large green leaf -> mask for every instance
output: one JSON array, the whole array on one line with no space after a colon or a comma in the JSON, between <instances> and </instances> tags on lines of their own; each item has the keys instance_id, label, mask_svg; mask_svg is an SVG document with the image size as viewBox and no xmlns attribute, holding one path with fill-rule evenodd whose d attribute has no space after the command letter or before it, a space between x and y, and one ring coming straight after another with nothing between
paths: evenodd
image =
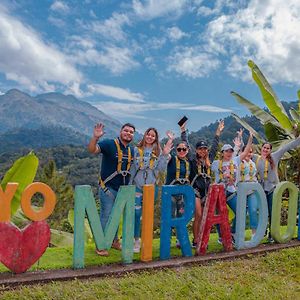
<instances>
[{"instance_id":1,"label":"large green leaf","mask_svg":"<svg viewBox=\"0 0 300 300\"><path fill-rule=\"evenodd\" d=\"M264 124L267 122L273 122L279 126L279 123L274 117L264 110L252 103L248 100L238 94L233 91L230 93L235 97L238 102L248 108L251 113L257 118L259 119L262 124Z\"/></svg>"},{"instance_id":2,"label":"large green leaf","mask_svg":"<svg viewBox=\"0 0 300 300\"><path fill-rule=\"evenodd\" d=\"M287 134L285 130L280 127L277 126L270 122L269 122L265 124L264 125L265 133L268 140L270 142L274 145L278 146L282 144L282 142L287 140L291 138L291 136Z\"/></svg>"},{"instance_id":3,"label":"large green leaf","mask_svg":"<svg viewBox=\"0 0 300 300\"><path fill-rule=\"evenodd\" d=\"M230 114L235 118L237 122L241 124L243 127L249 131L252 131L254 135L254 136L257 140L259 143L263 143L264 141L264 140L255 129L254 129L245 121L240 118L240 117L233 113Z\"/></svg>"},{"instance_id":4,"label":"large green leaf","mask_svg":"<svg viewBox=\"0 0 300 300\"><path fill-rule=\"evenodd\" d=\"M281 102L280 102L272 88L260 70L257 66L253 61L249 60L247 65L251 68L252 72L252 76L255 81L259 87L264 100L272 115L276 118L283 128L284 128L289 131L293 131L293 126Z\"/></svg>"},{"instance_id":5,"label":"large green leaf","mask_svg":"<svg viewBox=\"0 0 300 300\"><path fill-rule=\"evenodd\" d=\"M14 215L20 206L20 201L22 192L28 185L32 183L35 177L37 171L38 165L38 159L34 153L32 151L27 155L22 157L15 161L12 167L8 170L3 179L1 183L2 188L4 191L8 182L16 182L20 184L12 200L11 207L11 215Z\"/></svg>"},{"instance_id":6,"label":"large green leaf","mask_svg":"<svg viewBox=\"0 0 300 300\"><path fill-rule=\"evenodd\" d=\"M300 120L300 116L298 112L298 111L293 108L292 108L289 110L290 114L294 121L299 122Z\"/></svg>"}]
</instances>

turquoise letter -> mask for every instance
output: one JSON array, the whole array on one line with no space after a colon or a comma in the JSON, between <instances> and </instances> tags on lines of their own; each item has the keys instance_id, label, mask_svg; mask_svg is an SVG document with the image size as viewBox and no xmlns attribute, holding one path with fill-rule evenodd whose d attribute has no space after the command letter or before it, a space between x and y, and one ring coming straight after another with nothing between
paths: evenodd
<instances>
[{"instance_id":1,"label":"turquoise letter","mask_svg":"<svg viewBox=\"0 0 300 300\"><path fill-rule=\"evenodd\" d=\"M104 231L101 225L94 197L90 186L88 185L75 186L74 224L74 242L73 265L75 269L84 267L84 223L85 215L87 215L97 249L109 249L111 246L115 235L123 212L122 250L122 259L124 263L132 263L133 253L134 227L134 213L135 191L135 186L121 186L118 193L108 222Z\"/></svg>"},{"instance_id":2,"label":"turquoise letter","mask_svg":"<svg viewBox=\"0 0 300 300\"><path fill-rule=\"evenodd\" d=\"M237 198L236 221L236 227L235 246L237 249L248 248L256 247L260 242L263 238L267 227L268 219L268 215L267 202L266 197L261 185L256 182L239 182L237 190ZM246 205L247 195L249 191L253 191L258 201L259 217L258 224L255 235L251 239L250 241L245 241L245 232L246 210Z\"/></svg>"}]
</instances>

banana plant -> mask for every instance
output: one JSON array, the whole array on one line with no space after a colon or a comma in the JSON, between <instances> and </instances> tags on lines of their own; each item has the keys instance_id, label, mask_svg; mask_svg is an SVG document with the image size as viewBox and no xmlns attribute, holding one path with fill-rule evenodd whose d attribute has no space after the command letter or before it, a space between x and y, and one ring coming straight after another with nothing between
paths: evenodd
<instances>
[{"instance_id":1,"label":"banana plant","mask_svg":"<svg viewBox=\"0 0 300 300\"><path fill-rule=\"evenodd\" d=\"M37 157L32 151L30 153L22 157L15 161L13 165L7 172L4 176L1 182L1 186L4 191L8 182L14 182L19 184L18 188L12 200L11 205L11 214L12 216L16 213L20 206L21 196L22 193L27 186L32 183L36 175L37 170L39 162Z\"/></svg>"},{"instance_id":2,"label":"banana plant","mask_svg":"<svg viewBox=\"0 0 300 300\"><path fill-rule=\"evenodd\" d=\"M264 101L269 111L267 111L259 107L235 92L230 93L236 98L237 102L245 106L260 122L264 127L266 138L273 144L275 149L280 146L286 143L289 139L293 139L299 135L300 129L300 91L298 91L298 100L299 98L298 110L294 109L290 109L291 119L288 115L283 106L271 86L258 67L251 59L248 64L252 72L252 76L259 88ZM253 128L238 116L234 114L231 115L244 127L249 130L252 130L257 140L261 143L263 140L253 129Z\"/></svg>"}]
</instances>

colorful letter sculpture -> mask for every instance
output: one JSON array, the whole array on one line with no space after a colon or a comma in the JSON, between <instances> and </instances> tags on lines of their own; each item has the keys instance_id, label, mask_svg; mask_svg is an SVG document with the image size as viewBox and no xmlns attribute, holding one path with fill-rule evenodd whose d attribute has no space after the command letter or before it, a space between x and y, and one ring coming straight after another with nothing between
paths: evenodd
<instances>
[{"instance_id":1,"label":"colorful letter sculpture","mask_svg":"<svg viewBox=\"0 0 300 300\"><path fill-rule=\"evenodd\" d=\"M256 247L264 237L268 222L268 213L267 202L264 190L260 184L256 182L239 182L237 190L237 199L236 222L235 247L238 249L249 248ZM259 216L258 223L255 235L251 239L250 241L245 241L246 209L247 196L252 190L258 202L258 206Z\"/></svg>"},{"instance_id":2,"label":"colorful letter sculpture","mask_svg":"<svg viewBox=\"0 0 300 300\"><path fill-rule=\"evenodd\" d=\"M187 229L187 225L191 219L194 213L195 205L195 195L192 187L185 185L173 185L169 186L163 186L162 189L161 219L160 251L160 259L170 259L171 233L172 227L176 228L177 237L180 243L181 249L183 256L192 256L192 252ZM184 212L182 216L178 218L172 218L172 196L178 196L182 195L184 200Z\"/></svg>"},{"instance_id":3,"label":"colorful letter sculpture","mask_svg":"<svg viewBox=\"0 0 300 300\"><path fill-rule=\"evenodd\" d=\"M0 261L10 270L15 273L20 273L24 272L32 266L44 253L50 241L50 228L46 221L41 221L37 222L33 222L21 230L13 224L8 222L0 223Z\"/></svg>"},{"instance_id":4,"label":"colorful letter sculpture","mask_svg":"<svg viewBox=\"0 0 300 300\"><path fill-rule=\"evenodd\" d=\"M141 261L147 262L152 260L152 247L153 235L154 213L154 185L144 185L143 190L143 201L142 222L142 226L141 241L142 239L141 248Z\"/></svg>"},{"instance_id":5,"label":"colorful letter sculpture","mask_svg":"<svg viewBox=\"0 0 300 300\"><path fill-rule=\"evenodd\" d=\"M74 242L73 265L75 269L84 267L84 223L85 215L87 215L97 249L109 249L111 246L119 225L120 219L123 212L122 243L122 259L124 263L131 263L133 258L134 228L134 214L135 192L135 186L121 186L117 195L111 214L104 230L101 225L100 220L92 190L89 185L75 186L74 226Z\"/></svg>"},{"instance_id":6,"label":"colorful letter sculpture","mask_svg":"<svg viewBox=\"0 0 300 300\"><path fill-rule=\"evenodd\" d=\"M220 184L214 184L210 186L202 218L198 240L199 241L196 250L196 255L205 255L207 248L210 234L212 226L218 224L220 225L220 229L222 241L225 251L229 251L232 250L232 241L229 223L228 215L228 211L226 201L224 186ZM217 215L214 213L217 211Z\"/></svg>"},{"instance_id":7,"label":"colorful letter sculpture","mask_svg":"<svg viewBox=\"0 0 300 300\"><path fill-rule=\"evenodd\" d=\"M35 182L26 187L21 196L21 206L25 215L29 218L34 221L21 230L10 221L11 217L11 202L17 190L19 183L7 183L5 191L3 191L0 185L0 262L1 262L14 273L20 273L24 272L32 266L44 253L50 241L50 227L44 220L51 214L54 209L56 201L56 197L55 194L50 187L43 183ZM43 195L44 199L44 205L40 210L36 211L31 206L31 198L35 193L39 193Z\"/></svg>"},{"instance_id":8,"label":"colorful letter sculpture","mask_svg":"<svg viewBox=\"0 0 300 300\"><path fill-rule=\"evenodd\" d=\"M295 232L296 224L297 213L298 197L298 189L293 183L285 181L286 182L280 182L276 187L273 194L272 220L271 227L271 234L275 241L280 243L284 243L289 241L292 239ZM288 221L286 233L282 236L280 233L280 222L282 199L282 194L287 188L289 192L289 202L288 217Z\"/></svg>"}]
</instances>

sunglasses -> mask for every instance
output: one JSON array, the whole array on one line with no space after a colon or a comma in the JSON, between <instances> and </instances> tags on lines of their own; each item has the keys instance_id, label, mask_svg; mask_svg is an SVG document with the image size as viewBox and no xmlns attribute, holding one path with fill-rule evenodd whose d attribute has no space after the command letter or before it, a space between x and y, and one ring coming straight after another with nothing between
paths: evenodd
<instances>
[{"instance_id":1,"label":"sunglasses","mask_svg":"<svg viewBox=\"0 0 300 300\"><path fill-rule=\"evenodd\" d=\"M176 150L179 152L183 151L184 152L188 151L187 150L187 148L177 148Z\"/></svg>"}]
</instances>

